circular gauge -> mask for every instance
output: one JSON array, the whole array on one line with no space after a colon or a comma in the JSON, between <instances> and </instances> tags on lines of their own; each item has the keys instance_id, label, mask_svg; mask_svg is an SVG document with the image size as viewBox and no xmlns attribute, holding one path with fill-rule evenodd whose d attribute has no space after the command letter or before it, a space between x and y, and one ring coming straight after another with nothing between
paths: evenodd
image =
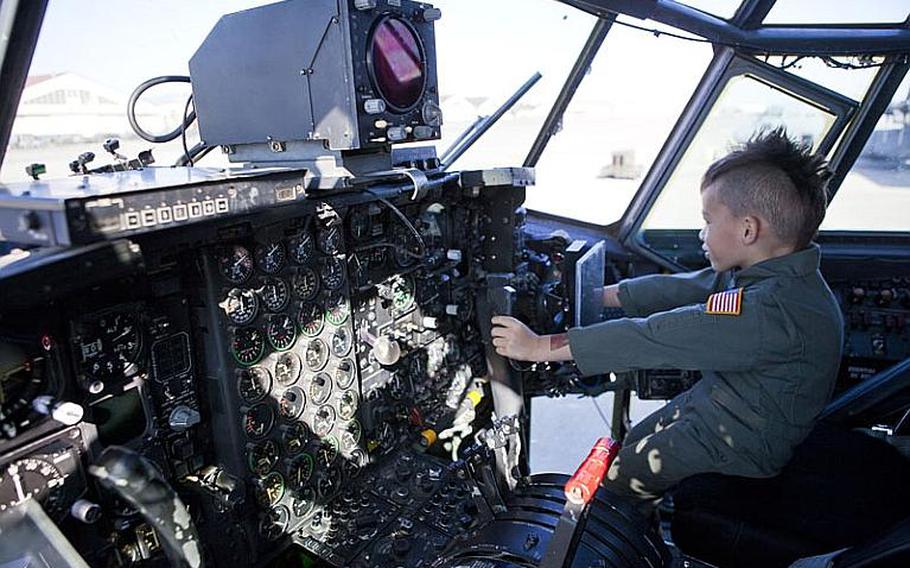
<instances>
[{"instance_id":1,"label":"circular gauge","mask_svg":"<svg viewBox=\"0 0 910 568\"><path fill-rule=\"evenodd\" d=\"M411 266L415 264L419 258L420 248L413 235L406 229L397 224L392 230L391 241L393 245L392 250L392 254L395 261L398 266L403 268Z\"/></svg>"},{"instance_id":2,"label":"circular gauge","mask_svg":"<svg viewBox=\"0 0 910 568\"><path fill-rule=\"evenodd\" d=\"M357 394L354 390L348 390L343 393L338 404L338 415L343 420L351 420L356 414L359 404L359 398Z\"/></svg>"},{"instance_id":3,"label":"circular gauge","mask_svg":"<svg viewBox=\"0 0 910 568\"><path fill-rule=\"evenodd\" d=\"M76 342L81 360L81 367L87 375L99 380L103 380L118 376L135 374L142 347L142 335L137 314L129 312L112 312L100 316L95 320L79 326Z\"/></svg>"},{"instance_id":4,"label":"circular gauge","mask_svg":"<svg viewBox=\"0 0 910 568\"><path fill-rule=\"evenodd\" d=\"M348 221L349 233L355 241L362 241L371 236L371 219L368 206L354 208L349 215Z\"/></svg>"},{"instance_id":5,"label":"circular gauge","mask_svg":"<svg viewBox=\"0 0 910 568\"><path fill-rule=\"evenodd\" d=\"M344 284L344 269L342 261L334 257L328 257L323 260L320 269L321 281L327 290L337 290Z\"/></svg>"},{"instance_id":6,"label":"circular gauge","mask_svg":"<svg viewBox=\"0 0 910 568\"><path fill-rule=\"evenodd\" d=\"M255 493L257 501L264 508L271 507L277 504L285 494L285 480L279 472L274 471L262 478L255 481Z\"/></svg>"},{"instance_id":7,"label":"circular gauge","mask_svg":"<svg viewBox=\"0 0 910 568\"><path fill-rule=\"evenodd\" d=\"M313 258L315 250L315 244L311 235L308 230L301 230L298 234L291 239L290 244L291 255L294 261L299 264L308 264Z\"/></svg>"},{"instance_id":8,"label":"circular gauge","mask_svg":"<svg viewBox=\"0 0 910 568\"><path fill-rule=\"evenodd\" d=\"M258 291L259 296L262 300L268 310L272 312L280 312L286 308L290 299L289 287L285 281L279 277L268 277L263 281L263 285Z\"/></svg>"},{"instance_id":9,"label":"circular gauge","mask_svg":"<svg viewBox=\"0 0 910 568\"><path fill-rule=\"evenodd\" d=\"M235 330L233 339L231 345L231 352L237 362L242 365L249 366L256 364L264 354L265 346L265 338L263 333L260 329L253 327L243 327Z\"/></svg>"},{"instance_id":10,"label":"circular gauge","mask_svg":"<svg viewBox=\"0 0 910 568\"><path fill-rule=\"evenodd\" d=\"M303 390L299 387L292 387L284 391L279 402L279 414L286 420L291 421L297 419L303 412L306 402L306 398Z\"/></svg>"},{"instance_id":11,"label":"circular gauge","mask_svg":"<svg viewBox=\"0 0 910 568\"><path fill-rule=\"evenodd\" d=\"M315 337L321 332L324 326L324 320L325 314L324 309L320 304L310 302L302 304L296 320L302 334L308 337Z\"/></svg>"},{"instance_id":12,"label":"circular gauge","mask_svg":"<svg viewBox=\"0 0 910 568\"><path fill-rule=\"evenodd\" d=\"M248 450L248 464L252 472L260 476L264 476L275 467L279 458L279 448L276 442L272 440L266 440L266 441L253 445Z\"/></svg>"},{"instance_id":13,"label":"circular gauge","mask_svg":"<svg viewBox=\"0 0 910 568\"><path fill-rule=\"evenodd\" d=\"M258 403L246 410L243 417L243 425L244 431L249 438L254 440L263 438L269 433L274 423L275 417L273 408L267 403Z\"/></svg>"},{"instance_id":14,"label":"circular gauge","mask_svg":"<svg viewBox=\"0 0 910 568\"><path fill-rule=\"evenodd\" d=\"M57 517L62 511L64 506L64 495L61 491L65 484L64 474L51 461L35 457L29 457L12 462L0 476L0 510L6 509L28 499L34 499L40 502L45 511L53 517Z\"/></svg>"},{"instance_id":15,"label":"circular gauge","mask_svg":"<svg viewBox=\"0 0 910 568\"><path fill-rule=\"evenodd\" d=\"M310 397L314 404L320 405L327 402L332 392L332 380L328 373L324 372L320 372L313 377L309 389Z\"/></svg>"},{"instance_id":16,"label":"circular gauge","mask_svg":"<svg viewBox=\"0 0 910 568\"><path fill-rule=\"evenodd\" d=\"M253 255L243 246L236 245L231 247L224 247L217 252L217 260L220 272L225 279L235 284L240 284L248 280L253 273L254 267Z\"/></svg>"},{"instance_id":17,"label":"circular gauge","mask_svg":"<svg viewBox=\"0 0 910 568\"><path fill-rule=\"evenodd\" d=\"M348 328L344 327L338 327L334 332L331 339L331 345L332 353L337 357L344 357L350 352L353 342L352 335Z\"/></svg>"},{"instance_id":18,"label":"circular gauge","mask_svg":"<svg viewBox=\"0 0 910 568\"><path fill-rule=\"evenodd\" d=\"M249 403L255 403L260 401L271 391L272 379L271 375L267 369L258 366L250 368L234 370L238 381L238 391L243 400Z\"/></svg>"},{"instance_id":19,"label":"circular gauge","mask_svg":"<svg viewBox=\"0 0 910 568\"><path fill-rule=\"evenodd\" d=\"M302 364L299 356L295 353L286 352L278 356L275 363L275 369L274 373L276 382L281 385L285 386L295 383L299 377L302 369Z\"/></svg>"},{"instance_id":20,"label":"circular gauge","mask_svg":"<svg viewBox=\"0 0 910 568\"><path fill-rule=\"evenodd\" d=\"M329 350L324 341L317 338L309 340L304 357L307 368L312 371L320 371L326 364L329 357Z\"/></svg>"},{"instance_id":21,"label":"circular gauge","mask_svg":"<svg viewBox=\"0 0 910 568\"><path fill-rule=\"evenodd\" d=\"M327 468L335 461L338 456L340 448L338 440L333 436L328 436L322 440L317 450L317 462L321 468Z\"/></svg>"},{"instance_id":22,"label":"circular gauge","mask_svg":"<svg viewBox=\"0 0 910 568\"><path fill-rule=\"evenodd\" d=\"M277 540L287 532L290 520L290 512L286 506L280 505L270 510L260 521L259 530L260 534L266 539L272 541Z\"/></svg>"},{"instance_id":23,"label":"circular gauge","mask_svg":"<svg viewBox=\"0 0 910 568\"><path fill-rule=\"evenodd\" d=\"M354 450L358 448L362 437L362 426L358 421L353 420L343 425L340 439L341 451L346 454L350 454Z\"/></svg>"},{"instance_id":24,"label":"circular gauge","mask_svg":"<svg viewBox=\"0 0 910 568\"><path fill-rule=\"evenodd\" d=\"M284 428L282 441L287 455L294 455L298 453L305 447L309 440L310 436L309 430L305 423L300 421L296 421Z\"/></svg>"},{"instance_id":25,"label":"circular gauge","mask_svg":"<svg viewBox=\"0 0 910 568\"><path fill-rule=\"evenodd\" d=\"M310 487L304 487L296 492L292 505L293 511L296 516L300 518L306 518L313 512L316 502L316 498L315 491Z\"/></svg>"},{"instance_id":26,"label":"circular gauge","mask_svg":"<svg viewBox=\"0 0 910 568\"><path fill-rule=\"evenodd\" d=\"M353 479L359 476L368 461L367 455L362 449L358 448L351 451L349 456L344 459L342 463L342 468L348 479Z\"/></svg>"},{"instance_id":27,"label":"circular gauge","mask_svg":"<svg viewBox=\"0 0 910 568\"><path fill-rule=\"evenodd\" d=\"M319 232L317 236L317 245L319 249L326 254L333 255L339 252L341 240L341 232L337 225L332 225Z\"/></svg>"},{"instance_id":28,"label":"circular gauge","mask_svg":"<svg viewBox=\"0 0 910 568\"><path fill-rule=\"evenodd\" d=\"M290 462L288 470L288 483L292 489L302 489L308 486L310 480L315 469L315 461L312 455L308 453L303 453Z\"/></svg>"},{"instance_id":29,"label":"circular gauge","mask_svg":"<svg viewBox=\"0 0 910 568\"><path fill-rule=\"evenodd\" d=\"M321 471L317 474L315 484L316 488L316 492L320 499L327 500L340 488L341 477L339 469L332 467Z\"/></svg>"},{"instance_id":30,"label":"circular gauge","mask_svg":"<svg viewBox=\"0 0 910 568\"><path fill-rule=\"evenodd\" d=\"M259 298L253 290L236 288L232 288L228 293L226 297L219 305L232 323L239 325L245 325L251 323L255 318L258 313L259 307Z\"/></svg>"},{"instance_id":31,"label":"circular gauge","mask_svg":"<svg viewBox=\"0 0 910 568\"><path fill-rule=\"evenodd\" d=\"M353 384L355 376L355 370L353 361L349 359L344 359L338 363L334 375L335 384L341 389L348 389Z\"/></svg>"},{"instance_id":32,"label":"circular gauge","mask_svg":"<svg viewBox=\"0 0 910 568\"><path fill-rule=\"evenodd\" d=\"M317 436L321 438L325 437L331 431L334 426L336 418L335 410L330 405L323 405L318 408L313 418L313 433Z\"/></svg>"},{"instance_id":33,"label":"circular gauge","mask_svg":"<svg viewBox=\"0 0 910 568\"><path fill-rule=\"evenodd\" d=\"M257 266L264 272L270 274L274 274L280 271L284 266L287 259L287 255L283 243L279 241L274 241L269 243L257 245L254 252L254 256Z\"/></svg>"},{"instance_id":34,"label":"circular gauge","mask_svg":"<svg viewBox=\"0 0 910 568\"><path fill-rule=\"evenodd\" d=\"M350 314L350 305L346 298L340 294L334 294L326 300L326 320L333 325L340 326L346 322Z\"/></svg>"},{"instance_id":35,"label":"circular gauge","mask_svg":"<svg viewBox=\"0 0 910 568\"><path fill-rule=\"evenodd\" d=\"M269 341L274 349L278 351L286 351L294 345L297 337L297 327L295 322L288 314L278 314L272 316L269 320L267 328L267 334Z\"/></svg>"},{"instance_id":36,"label":"circular gauge","mask_svg":"<svg viewBox=\"0 0 910 568\"><path fill-rule=\"evenodd\" d=\"M319 290L319 280L318 276L314 270L308 267L303 267L297 271L292 280L292 287L296 295L301 299L305 301L310 301L316 298Z\"/></svg>"},{"instance_id":37,"label":"circular gauge","mask_svg":"<svg viewBox=\"0 0 910 568\"><path fill-rule=\"evenodd\" d=\"M415 302L415 283L412 277L408 276L397 276L391 284L392 303L395 310L402 312L411 308Z\"/></svg>"},{"instance_id":38,"label":"circular gauge","mask_svg":"<svg viewBox=\"0 0 910 568\"><path fill-rule=\"evenodd\" d=\"M367 56L369 73L373 83L386 103L396 112L403 113L417 105L423 95L426 85L426 61L419 36L412 27L402 19L392 16L385 16L374 27L369 40Z\"/></svg>"}]
</instances>

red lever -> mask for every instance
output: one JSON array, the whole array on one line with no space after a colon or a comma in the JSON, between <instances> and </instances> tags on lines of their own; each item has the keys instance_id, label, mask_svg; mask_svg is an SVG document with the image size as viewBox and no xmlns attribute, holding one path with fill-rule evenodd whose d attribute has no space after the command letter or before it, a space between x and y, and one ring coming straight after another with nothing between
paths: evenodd
<instances>
[{"instance_id":1,"label":"red lever","mask_svg":"<svg viewBox=\"0 0 910 568\"><path fill-rule=\"evenodd\" d=\"M577 504L586 504L590 501L617 455L621 446L619 442L615 441L608 437L601 437L595 444L587 457L567 483L564 490L567 499L571 502Z\"/></svg>"}]
</instances>

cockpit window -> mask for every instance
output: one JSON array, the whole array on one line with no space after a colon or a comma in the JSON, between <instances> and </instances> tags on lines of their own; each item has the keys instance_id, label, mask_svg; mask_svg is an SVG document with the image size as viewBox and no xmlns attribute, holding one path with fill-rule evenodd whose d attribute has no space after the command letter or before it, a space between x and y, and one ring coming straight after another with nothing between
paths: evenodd
<instances>
[{"instance_id":1,"label":"cockpit window","mask_svg":"<svg viewBox=\"0 0 910 568\"><path fill-rule=\"evenodd\" d=\"M877 231L910 231L910 136L910 75L908 75L897 90L887 111L882 115L859 157L841 184L828 210L821 230Z\"/></svg>"},{"instance_id":2,"label":"cockpit window","mask_svg":"<svg viewBox=\"0 0 910 568\"><path fill-rule=\"evenodd\" d=\"M905 21L910 13L906 0L879 0L873 3L820 0L777 0L763 23L768 24L838 24L851 23L856 24L897 23Z\"/></svg>"},{"instance_id":3,"label":"cockpit window","mask_svg":"<svg viewBox=\"0 0 910 568\"><path fill-rule=\"evenodd\" d=\"M646 220L644 227L647 241L647 229L696 229L703 225L699 195L701 177L710 164L724 155L735 145L745 142L755 131L785 126L791 136L817 147L834 124L836 116L800 98L794 96L751 75L738 75L729 81L676 168Z\"/></svg>"},{"instance_id":4,"label":"cockpit window","mask_svg":"<svg viewBox=\"0 0 910 568\"><path fill-rule=\"evenodd\" d=\"M164 144L152 144L138 138L132 131L126 117L127 102L133 89L143 81L158 75L188 75L188 61L222 14L269 3L265 0L227 0L214 3L183 2L176 0L137 3L135 8L124 9L122 4L111 0L100 0L96 2L50 2L48 7L11 134L10 142L0 175L4 182L28 180L25 168L32 163L44 163L50 178L70 176L68 164L82 153L90 151L97 155L93 166L108 163L111 158L102 148L102 143L113 136L121 140L119 153L131 158L152 146L157 165L171 165L184 153L180 139ZM169 132L179 125L191 89L188 83L154 87L141 98L137 107L137 122L153 135ZM221 153L213 152L203 165L220 165ZM189 145L198 141L195 124L188 131Z\"/></svg>"},{"instance_id":5,"label":"cockpit window","mask_svg":"<svg viewBox=\"0 0 910 568\"><path fill-rule=\"evenodd\" d=\"M543 78L455 163L454 169L476 169L520 165L524 160L553 103L596 21L594 16L552 0L445 0L434 3L444 11L436 27L438 67L441 71L439 80L444 121L441 141L437 146L440 154L454 142L460 134L480 117L490 115L536 72L540 72Z\"/></svg>"},{"instance_id":6,"label":"cockpit window","mask_svg":"<svg viewBox=\"0 0 910 568\"><path fill-rule=\"evenodd\" d=\"M527 191L526 205L531 209L593 223L606 224L617 220L621 217L711 59L712 51L709 45L663 36L656 38L652 34L614 24L563 118L561 131L552 138L537 167L537 186Z\"/></svg>"}]
</instances>

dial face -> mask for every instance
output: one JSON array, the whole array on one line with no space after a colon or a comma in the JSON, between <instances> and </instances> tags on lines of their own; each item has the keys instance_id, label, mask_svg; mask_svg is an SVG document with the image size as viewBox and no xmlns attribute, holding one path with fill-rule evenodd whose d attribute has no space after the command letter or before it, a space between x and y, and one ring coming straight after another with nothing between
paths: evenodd
<instances>
[{"instance_id":1,"label":"dial face","mask_svg":"<svg viewBox=\"0 0 910 568\"><path fill-rule=\"evenodd\" d=\"M349 216L348 222L349 226L349 232L352 238L356 241L362 241L371 236L371 220L368 207L358 207L352 210Z\"/></svg>"},{"instance_id":2,"label":"dial face","mask_svg":"<svg viewBox=\"0 0 910 568\"><path fill-rule=\"evenodd\" d=\"M340 439L341 451L346 454L350 454L354 450L358 448L362 435L362 428L360 422L353 420L343 425Z\"/></svg>"},{"instance_id":3,"label":"dial face","mask_svg":"<svg viewBox=\"0 0 910 568\"><path fill-rule=\"evenodd\" d=\"M219 269L223 277L230 282L236 284L240 284L248 280L253 273L254 267L253 255L243 246L235 245L220 249L216 254Z\"/></svg>"},{"instance_id":4,"label":"dial face","mask_svg":"<svg viewBox=\"0 0 910 568\"><path fill-rule=\"evenodd\" d=\"M258 291L259 296L266 307L270 312L280 312L286 308L290 299L290 296L288 284L281 277L269 277L264 280L262 287Z\"/></svg>"},{"instance_id":5,"label":"dial face","mask_svg":"<svg viewBox=\"0 0 910 568\"><path fill-rule=\"evenodd\" d=\"M255 364L260 360L264 353L265 345L265 337L263 333L260 329L253 327L243 327L235 330L233 339L231 345L231 351L236 361L240 364L246 366L250 366Z\"/></svg>"},{"instance_id":6,"label":"dial face","mask_svg":"<svg viewBox=\"0 0 910 568\"><path fill-rule=\"evenodd\" d=\"M327 257L322 263L320 269L321 280L326 289L331 290L337 290L344 284L344 267L342 261L334 257Z\"/></svg>"},{"instance_id":7,"label":"dial face","mask_svg":"<svg viewBox=\"0 0 910 568\"><path fill-rule=\"evenodd\" d=\"M348 389L353 384L355 376L355 368L352 360L348 359L344 359L338 363L334 375L335 384L341 389Z\"/></svg>"},{"instance_id":8,"label":"dial face","mask_svg":"<svg viewBox=\"0 0 910 568\"><path fill-rule=\"evenodd\" d=\"M325 372L320 372L315 375L312 380L309 389L310 397L314 404L320 405L326 403L331 395L332 389L332 380L330 375Z\"/></svg>"},{"instance_id":9,"label":"dial face","mask_svg":"<svg viewBox=\"0 0 910 568\"><path fill-rule=\"evenodd\" d=\"M283 419L290 421L297 419L302 413L305 407L306 399L304 392L300 387L292 387L284 391L279 402L279 412Z\"/></svg>"},{"instance_id":10,"label":"dial face","mask_svg":"<svg viewBox=\"0 0 910 568\"><path fill-rule=\"evenodd\" d=\"M392 301L393 306L398 312L403 312L411 308L415 302L415 284L412 276L398 276L393 281L391 285Z\"/></svg>"},{"instance_id":11,"label":"dial face","mask_svg":"<svg viewBox=\"0 0 910 568\"><path fill-rule=\"evenodd\" d=\"M326 254L333 255L340 251L341 233L337 224L325 228L318 233L317 240L317 244L319 249Z\"/></svg>"},{"instance_id":12,"label":"dial face","mask_svg":"<svg viewBox=\"0 0 910 568\"><path fill-rule=\"evenodd\" d=\"M306 351L304 357L307 368L312 371L318 371L325 367L329 357L329 349L321 339L311 339L307 345Z\"/></svg>"},{"instance_id":13,"label":"dial face","mask_svg":"<svg viewBox=\"0 0 910 568\"><path fill-rule=\"evenodd\" d=\"M244 431L249 438L254 440L263 438L269 433L274 423L275 418L274 411L268 403L258 403L246 410L243 419L243 427Z\"/></svg>"},{"instance_id":14,"label":"dial face","mask_svg":"<svg viewBox=\"0 0 910 568\"><path fill-rule=\"evenodd\" d=\"M396 264L400 267L409 267L417 262L420 250L415 238L409 231L397 224L392 230L391 241L393 245L392 250L392 254Z\"/></svg>"},{"instance_id":15,"label":"dial face","mask_svg":"<svg viewBox=\"0 0 910 568\"><path fill-rule=\"evenodd\" d=\"M334 332L331 339L331 345L332 353L337 357L344 357L350 352L353 342L352 334L347 327L338 327Z\"/></svg>"},{"instance_id":16,"label":"dial face","mask_svg":"<svg viewBox=\"0 0 910 568\"><path fill-rule=\"evenodd\" d=\"M226 297L219 305L225 313L229 320L235 324L240 325L245 325L251 323L255 318L259 310L259 298L253 290L236 288L232 288L228 293Z\"/></svg>"},{"instance_id":17,"label":"dial face","mask_svg":"<svg viewBox=\"0 0 910 568\"><path fill-rule=\"evenodd\" d=\"M65 484L65 478L63 474L51 461L35 457L29 457L12 462L4 472L0 473L0 512L27 499L36 499L52 517L58 516L63 506L63 495L61 491Z\"/></svg>"},{"instance_id":18,"label":"dial face","mask_svg":"<svg viewBox=\"0 0 910 568\"><path fill-rule=\"evenodd\" d=\"M345 474L349 479L353 479L359 476L367 462L367 454L362 449L358 448L351 451L350 455L342 462L342 468Z\"/></svg>"},{"instance_id":19,"label":"dial face","mask_svg":"<svg viewBox=\"0 0 910 568\"><path fill-rule=\"evenodd\" d=\"M295 262L302 265L310 262L313 258L315 251L315 243L309 231L304 229L291 239L290 244L291 256Z\"/></svg>"},{"instance_id":20,"label":"dial face","mask_svg":"<svg viewBox=\"0 0 910 568\"><path fill-rule=\"evenodd\" d=\"M313 431L318 437L323 438L331 431L334 426L336 418L335 410L330 405L323 405L318 408L313 418Z\"/></svg>"},{"instance_id":21,"label":"dial face","mask_svg":"<svg viewBox=\"0 0 910 568\"><path fill-rule=\"evenodd\" d=\"M315 469L315 461L312 455L308 453L303 453L292 461L288 470L288 484L294 489L302 489L307 487Z\"/></svg>"},{"instance_id":22,"label":"dial face","mask_svg":"<svg viewBox=\"0 0 910 568\"><path fill-rule=\"evenodd\" d=\"M256 481L256 498L261 507L271 507L277 504L285 494L285 480L279 472L273 471L264 477Z\"/></svg>"},{"instance_id":23,"label":"dial face","mask_svg":"<svg viewBox=\"0 0 910 568\"><path fill-rule=\"evenodd\" d=\"M326 300L326 312L325 319L333 325L340 326L346 322L350 314L350 305L346 298L340 294L334 294Z\"/></svg>"},{"instance_id":24,"label":"dial face","mask_svg":"<svg viewBox=\"0 0 910 568\"><path fill-rule=\"evenodd\" d=\"M275 350L280 351L286 351L294 346L297 336L297 328L296 323L292 317L287 314L275 314L270 319L267 328L267 335L270 343Z\"/></svg>"},{"instance_id":25,"label":"dial face","mask_svg":"<svg viewBox=\"0 0 910 568\"><path fill-rule=\"evenodd\" d=\"M339 469L334 467L321 471L317 476L315 485L317 494L321 499L327 499L335 493L340 487L341 477Z\"/></svg>"},{"instance_id":26,"label":"dial face","mask_svg":"<svg viewBox=\"0 0 910 568\"><path fill-rule=\"evenodd\" d=\"M260 476L264 476L275 467L279 458L279 448L276 442L272 440L267 440L251 447L248 456L249 462L249 466L252 472Z\"/></svg>"},{"instance_id":27,"label":"dial face","mask_svg":"<svg viewBox=\"0 0 910 568\"><path fill-rule=\"evenodd\" d=\"M295 421L284 430L283 439L283 444L287 455L294 455L302 451L308 442L310 435L309 430L305 423L299 421Z\"/></svg>"},{"instance_id":28,"label":"dial face","mask_svg":"<svg viewBox=\"0 0 910 568\"><path fill-rule=\"evenodd\" d=\"M286 352L281 354L277 359L275 365L275 379L278 384L285 386L292 384L299 378L302 368L302 364L299 356L295 353Z\"/></svg>"},{"instance_id":29,"label":"dial face","mask_svg":"<svg viewBox=\"0 0 910 568\"><path fill-rule=\"evenodd\" d=\"M292 287L296 295L303 301L310 301L316 298L319 290L319 278L316 272L311 267L303 267L297 271L292 280Z\"/></svg>"},{"instance_id":30,"label":"dial face","mask_svg":"<svg viewBox=\"0 0 910 568\"><path fill-rule=\"evenodd\" d=\"M338 404L338 415L343 420L351 420L356 414L359 403L359 398L355 390L348 390L343 393Z\"/></svg>"},{"instance_id":31,"label":"dial face","mask_svg":"<svg viewBox=\"0 0 910 568\"><path fill-rule=\"evenodd\" d=\"M325 314L324 309L320 304L308 302L303 304L298 312L297 321L298 326L302 334L308 337L315 337L321 332L324 326L324 318Z\"/></svg>"},{"instance_id":32,"label":"dial face","mask_svg":"<svg viewBox=\"0 0 910 568\"><path fill-rule=\"evenodd\" d=\"M292 505L293 511L296 516L300 518L306 518L313 512L316 502L316 498L315 491L310 487L306 487L295 492L295 498Z\"/></svg>"},{"instance_id":33,"label":"dial face","mask_svg":"<svg viewBox=\"0 0 910 568\"><path fill-rule=\"evenodd\" d=\"M86 374L98 380L103 380L122 375L128 375L135 371L141 353L142 335L137 315L130 312L113 312L100 316L96 320L80 326L78 332L77 348L81 357L81 367Z\"/></svg>"},{"instance_id":34,"label":"dial face","mask_svg":"<svg viewBox=\"0 0 910 568\"><path fill-rule=\"evenodd\" d=\"M271 391L272 379L271 375L267 369L257 366L245 369L239 369L235 371L237 377L239 393L243 400L249 403L259 402Z\"/></svg>"},{"instance_id":35,"label":"dial face","mask_svg":"<svg viewBox=\"0 0 910 568\"><path fill-rule=\"evenodd\" d=\"M264 518L260 521L259 532L266 539L272 541L277 540L287 531L290 519L290 513L287 507L280 505L270 510Z\"/></svg>"},{"instance_id":36,"label":"dial face","mask_svg":"<svg viewBox=\"0 0 910 568\"><path fill-rule=\"evenodd\" d=\"M338 456L340 448L338 440L333 436L329 436L322 440L317 451L317 463L322 467L328 467L335 461Z\"/></svg>"},{"instance_id":37,"label":"dial face","mask_svg":"<svg viewBox=\"0 0 910 568\"><path fill-rule=\"evenodd\" d=\"M270 274L274 274L280 271L285 265L287 258L287 254L283 243L279 241L275 241L264 244L257 245L254 254L256 265L264 272Z\"/></svg>"}]
</instances>

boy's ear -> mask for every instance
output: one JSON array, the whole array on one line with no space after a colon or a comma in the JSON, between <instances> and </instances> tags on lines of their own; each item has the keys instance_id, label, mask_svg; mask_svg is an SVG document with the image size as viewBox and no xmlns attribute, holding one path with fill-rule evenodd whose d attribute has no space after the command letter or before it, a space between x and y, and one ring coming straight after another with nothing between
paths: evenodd
<instances>
[{"instance_id":1,"label":"boy's ear","mask_svg":"<svg viewBox=\"0 0 910 568\"><path fill-rule=\"evenodd\" d=\"M742 244L749 246L753 244L758 240L760 232L763 228L761 221L758 217L750 215L742 218L741 231Z\"/></svg>"}]
</instances>

